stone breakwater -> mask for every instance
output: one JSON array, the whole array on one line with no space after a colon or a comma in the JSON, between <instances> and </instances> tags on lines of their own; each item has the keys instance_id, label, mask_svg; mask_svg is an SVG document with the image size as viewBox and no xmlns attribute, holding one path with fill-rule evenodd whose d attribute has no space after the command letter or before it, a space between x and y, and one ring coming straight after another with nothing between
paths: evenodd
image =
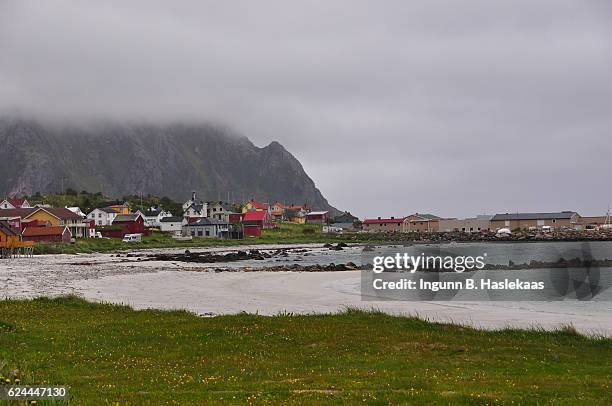
<instances>
[{"instance_id":1,"label":"stone breakwater","mask_svg":"<svg viewBox=\"0 0 612 406\"><path fill-rule=\"evenodd\" d=\"M469 233L463 232L444 232L422 233L418 232L408 233L391 233L348 235L345 238L352 241L365 240L366 238L390 242L435 243L462 242L526 242L559 241L575 242L584 241L612 241L612 230L566 231L562 230L544 233L540 231L515 231L511 235L505 236L497 236L495 232L489 231L485 231Z\"/></svg>"}]
</instances>

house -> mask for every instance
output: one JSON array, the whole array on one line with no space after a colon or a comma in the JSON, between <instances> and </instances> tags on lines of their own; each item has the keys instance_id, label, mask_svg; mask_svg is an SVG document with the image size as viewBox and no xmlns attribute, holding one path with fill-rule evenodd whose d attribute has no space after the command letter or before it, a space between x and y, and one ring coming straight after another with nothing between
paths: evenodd
<instances>
[{"instance_id":1,"label":"house","mask_svg":"<svg viewBox=\"0 0 612 406\"><path fill-rule=\"evenodd\" d=\"M306 223L321 224L328 224L329 222L329 212L327 211L313 211L306 214Z\"/></svg>"},{"instance_id":2,"label":"house","mask_svg":"<svg viewBox=\"0 0 612 406\"><path fill-rule=\"evenodd\" d=\"M7 198L0 202L0 209L13 209L26 208L30 208L32 207L29 203L25 198Z\"/></svg>"},{"instance_id":3,"label":"house","mask_svg":"<svg viewBox=\"0 0 612 406\"><path fill-rule=\"evenodd\" d=\"M208 218L200 218L192 222L183 225L182 229L185 236L219 238L223 237L229 230L229 223L224 221Z\"/></svg>"},{"instance_id":4,"label":"house","mask_svg":"<svg viewBox=\"0 0 612 406\"><path fill-rule=\"evenodd\" d=\"M430 214L424 214L416 213L405 217L402 226L402 232L439 232L439 223L440 217Z\"/></svg>"},{"instance_id":5,"label":"house","mask_svg":"<svg viewBox=\"0 0 612 406\"><path fill-rule=\"evenodd\" d=\"M196 193L194 190L192 193L191 199L186 201L182 206L183 212L187 211L188 208L193 204L197 203L196 198Z\"/></svg>"},{"instance_id":6,"label":"house","mask_svg":"<svg viewBox=\"0 0 612 406\"><path fill-rule=\"evenodd\" d=\"M87 238L89 225L84 220L84 218L66 208L36 208L33 212L24 218L24 220L39 220L43 222L48 222L55 227L64 226L68 227L72 237L77 238Z\"/></svg>"},{"instance_id":7,"label":"house","mask_svg":"<svg viewBox=\"0 0 612 406\"><path fill-rule=\"evenodd\" d=\"M245 213L242 219L243 230L244 236L261 236L262 229L273 228L274 224L271 214L267 211L252 211Z\"/></svg>"},{"instance_id":8,"label":"house","mask_svg":"<svg viewBox=\"0 0 612 406\"><path fill-rule=\"evenodd\" d=\"M362 224L364 231L371 232L401 232L404 219L403 217L397 218L393 217L387 218L383 218L379 217L375 219L365 219Z\"/></svg>"},{"instance_id":9,"label":"house","mask_svg":"<svg viewBox=\"0 0 612 406\"><path fill-rule=\"evenodd\" d=\"M252 211L270 211L270 206L268 203L264 203L256 201L255 199L252 199L246 203L243 207L242 212L244 213Z\"/></svg>"},{"instance_id":10,"label":"house","mask_svg":"<svg viewBox=\"0 0 612 406\"><path fill-rule=\"evenodd\" d=\"M166 217L170 217L173 215L169 211L165 211L161 209L155 207L151 207L150 210L142 211L138 210L137 213L141 214L147 227L153 227L157 228L161 227L161 222L162 218Z\"/></svg>"},{"instance_id":11,"label":"house","mask_svg":"<svg viewBox=\"0 0 612 406\"><path fill-rule=\"evenodd\" d=\"M231 223L230 219L231 215L239 214L234 210L231 204L225 202L220 201L216 202L207 202L208 211L207 213L209 218L229 223Z\"/></svg>"},{"instance_id":12,"label":"house","mask_svg":"<svg viewBox=\"0 0 612 406\"><path fill-rule=\"evenodd\" d=\"M102 231L102 234L108 237L117 238L123 238L127 234L148 234L145 229L144 218L139 214L118 214L115 218L109 230Z\"/></svg>"},{"instance_id":13,"label":"house","mask_svg":"<svg viewBox=\"0 0 612 406\"><path fill-rule=\"evenodd\" d=\"M196 197L196 192L192 192L192 196L190 200L186 201L182 206L183 210L183 215L186 219L193 218L204 218L208 216L208 207L207 203L203 202L204 201L197 202Z\"/></svg>"},{"instance_id":14,"label":"house","mask_svg":"<svg viewBox=\"0 0 612 406\"><path fill-rule=\"evenodd\" d=\"M184 220L184 217L171 216L173 217L163 217L160 221L160 230L163 232L177 233L181 233Z\"/></svg>"},{"instance_id":15,"label":"house","mask_svg":"<svg viewBox=\"0 0 612 406\"><path fill-rule=\"evenodd\" d=\"M21 236L18 230L14 229L7 221L0 220L0 248L10 248L17 247L21 241Z\"/></svg>"},{"instance_id":16,"label":"house","mask_svg":"<svg viewBox=\"0 0 612 406\"><path fill-rule=\"evenodd\" d=\"M23 241L42 242L50 242L69 243L71 242L72 234L67 226L53 226L49 227L28 227L23 230Z\"/></svg>"},{"instance_id":17,"label":"house","mask_svg":"<svg viewBox=\"0 0 612 406\"><path fill-rule=\"evenodd\" d=\"M441 232L453 232L453 231L470 233L474 232L487 231L491 230L491 216L482 215L484 216L478 216L474 218L456 219L438 219L438 230Z\"/></svg>"},{"instance_id":18,"label":"house","mask_svg":"<svg viewBox=\"0 0 612 406\"><path fill-rule=\"evenodd\" d=\"M544 226L549 226L555 228L567 227L568 228L580 228L580 217L576 212L570 211L561 211L563 212L541 213L513 213L497 214L491 218L491 229L496 230L503 228L518 229L533 228L531 227L540 228Z\"/></svg>"},{"instance_id":19,"label":"house","mask_svg":"<svg viewBox=\"0 0 612 406\"><path fill-rule=\"evenodd\" d=\"M87 215L87 219L91 220L95 220L97 226L110 226L118 214L115 210L109 207L104 207L100 208L95 209Z\"/></svg>"},{"instance_id":20,"label":"house","mask_svg":"<svg viewBox=\"0 0 612 406\"><path fill-rule=\"evenodd\" d=\"M306 205L283 205L277 202L272 207L272 214L276 219L288 221L293 223L302 224L306 223L306 214L308 213L308 209Z\"/></svg>"}]
</instances>

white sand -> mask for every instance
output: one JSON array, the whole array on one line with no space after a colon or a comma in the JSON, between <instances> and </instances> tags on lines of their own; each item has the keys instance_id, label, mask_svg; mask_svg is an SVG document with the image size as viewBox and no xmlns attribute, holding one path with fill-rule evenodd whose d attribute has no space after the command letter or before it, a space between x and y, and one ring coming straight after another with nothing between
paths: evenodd
<instances>
[{"instance_id":1,"label":"white sand","mask_svg":"<svg viewBox=\"0 0 612 406\"><path fill-rule=\"evenodd\" d=\"M441 322L454 322L489 329L508 327L539 327L550 329L570 324L585 333L612 336L612 302L599 301L527 302L374 302L362 301L359 290L360 274L354 271L313 273L299 272L217 272L197 271L197 264L146 262L98 254L73 256L62 255L0 261L0 287L3 297L22 298L76 294L91 300L127 304L135 308L186 309L202 315L234 314L241 311L270 315L282 312L305 313L336 312L349 306L369 309L374 308L395 314L410 314Z\"/></svg>"}]
</instances>

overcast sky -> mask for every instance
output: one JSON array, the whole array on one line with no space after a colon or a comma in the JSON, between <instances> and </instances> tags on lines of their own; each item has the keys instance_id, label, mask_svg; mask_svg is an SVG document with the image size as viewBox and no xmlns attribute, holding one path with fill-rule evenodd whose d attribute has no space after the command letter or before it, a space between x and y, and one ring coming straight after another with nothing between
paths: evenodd
<instances>
[{"instance_id":1,"label":"overcast sky","mask_svg":"<svg viewBox=\"0 0 612 406\"><path fill-rule=\"evenodd\" d=\"M612 200L612 4L609 0L407 1L124 1L0 1L0 109L1 113L54 117L153 120L191 120L224 122L262 147L276 139L298 158L331 204L363 216L399 216L417 212L459 217L498 212L578 210L582 215L603 214Z\"/></svg>"}]
</instances>

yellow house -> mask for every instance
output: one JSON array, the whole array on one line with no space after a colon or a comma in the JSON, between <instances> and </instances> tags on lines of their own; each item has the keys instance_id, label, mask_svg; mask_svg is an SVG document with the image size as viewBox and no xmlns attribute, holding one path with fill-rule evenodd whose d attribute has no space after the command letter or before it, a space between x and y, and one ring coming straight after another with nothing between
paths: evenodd
<instances>
[{"instance_id":1,"label":"yellow house","mask_svg":"<svg viewBox=\"0 0 612 406\"><path fill-rule=\"evenodd\" d=\"M44 222L48 222L55 227L59 226L64 225L62 221L59 217L55 215L43 208L40 208L29 215L24 219L33 220L38 220Z\"/></svg>"},{"instance_id":2,"label":"yellow house","mask_svg":"<svg viewBox=\"0 0 612 406\"><path fill-rule=\"evenodd\" d=\"M11 249L21 247L31 247L34 243L30 241L23 242L20 235L12 229L8 223L4 221L0 221L0 248L5 249Z\"/></svg>"},{"instance_id":3,"label":"yellow house","mask_svg":"<svg viewBox=\"0 0 612 406\"><path fill-rule=\"evenodd\" d=\"M89 225L81 216L66 208L39 208L24 218L26 220L37 220L50 223L52 227L67 226L72 234L76 238L85 238L87 235Z\"/></svg>"},{"instance_id":4,"label":"yellow house","mask_svg":"<svg viewBox=\"0 0 612 406\"><path fill-rule=\"evenodd\" d=\"M270 207L268 203L263 203L255 201L257 200L252 199L246 203L243 207L242 212L245 213L252 211L264 211L269 209L269 207Z\"/></svg>"},{"instance_id":5,"label":"yellow house","mask_svg":"<svg viewBox=\"0 0 612 406\"><path fill-rule=\"evenodd\" d=\"M7 222L0 222L0 248L12 248L17 246L20 242L20 238L18 234L11 229Z\"/></svg>"}]
</instances>

